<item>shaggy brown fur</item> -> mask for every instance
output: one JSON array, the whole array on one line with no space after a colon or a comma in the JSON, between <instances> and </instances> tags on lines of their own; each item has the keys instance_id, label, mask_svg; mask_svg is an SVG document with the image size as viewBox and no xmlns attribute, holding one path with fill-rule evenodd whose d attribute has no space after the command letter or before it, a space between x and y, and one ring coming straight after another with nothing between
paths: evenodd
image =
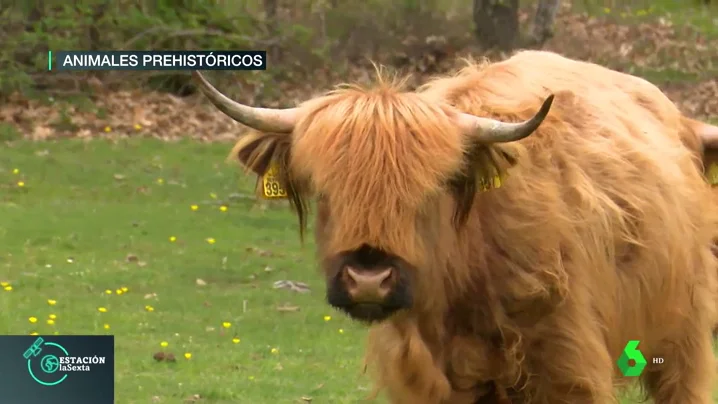
<instances>
[{"instance_id":1,"label":"shaggy brown fur","mask_svg":"<svg viewBox=\"0 0 718 404\"><path fill-rule=\"evenodd\" d=\"M699 167L706 174L711 164L718 163L718 149L704 145L698 132L702 123L686 118L683 121L683 127L680 133L683 144L697 156L700 160ZM712 199L717 207L718 205L718 185L712 184ZM716 226L716 233L714 236L714 248L713 246L714 255L718 256L718 223ZM718 323L713 330L713 337L718 340Z\"/></svg>"},{"instance_id":2,"label":"shaggy brown fur","mask_svg":"<svg viewBox=\"0 0 718 404\"><path fill-rule=\"evenodd\" d=\"M657 89L646 82L591 64L573 61L551 53L527 51L496 64L471 64L454 76L432 81L419 92L408 93L383 80L374 90L344 88L306 103L308 111L291 135L253 133L240 141L233 152L245 165L261 175L272 158L277 160L292 201L304 224L308 197L318 197L316 240L321 258L367 244L395 253L416 267L413 308L371 327L366 362L376 371L376 380L395 404L571 404L616 402L614 387L625 382L615 364L628 340L637 339L649 364L640 381L657 404L710 404L715 367L709 332L716 321L716 262L711 250L715 214L709 191L693 156L681 143L682 114ZM556 95L550 115L532 136L515 143L485 146L460 133L450 118L455 110L511 121L530 119L550 92ZM502 188L476 193L478 179L503 172L512 165ZM664 357L664 365L650 365L653 357Z\"/></svg>"}]
</instances>

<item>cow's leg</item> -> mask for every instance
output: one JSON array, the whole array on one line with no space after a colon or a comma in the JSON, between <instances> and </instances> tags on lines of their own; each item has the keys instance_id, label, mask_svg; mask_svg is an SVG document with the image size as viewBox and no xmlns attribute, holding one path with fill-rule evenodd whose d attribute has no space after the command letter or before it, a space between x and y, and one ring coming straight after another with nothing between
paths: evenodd
<instances>
[{"instance_id":1,"label":"cow's leg","mask_svg":"<svg viewBox=\"0 0 718 404\"><path fill-rule=\"evenodd\" d=\"M651 370L643 373L642 380L647 392L656 404L713 404L712 395L715 366L711 334L705 326L701 327L695 324L682 327L683 332L679 339L667 341L659 347L657 356L663 357L663 363L659 365L653 365Z\"/></svg>"},{"instance_id":2,"label":"cow's leg","mask_svg":"<svg viewBox=\"0 0 718 404\"><path fill-rule=\"evenodd\" d=\"M531 374L521 404L604 404L616 402L613 383L613 361L602 339L597 323L585 316L577 315L571 308L567 308L560 313L555 313L556 318L541 325L540 336L536 343L524 350Z\"/></svg>"}]
</instances>

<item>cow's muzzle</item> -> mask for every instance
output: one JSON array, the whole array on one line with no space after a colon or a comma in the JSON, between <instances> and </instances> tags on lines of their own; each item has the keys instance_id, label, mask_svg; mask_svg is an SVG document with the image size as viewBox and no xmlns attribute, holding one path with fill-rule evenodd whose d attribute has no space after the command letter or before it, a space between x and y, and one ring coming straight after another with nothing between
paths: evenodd
<instances>
[{"instance_id":1,"label":"cow's muzzle","mask_svg":"<svg viewBox=\"0 0 718 404\"><path fill-rule=\"evenodd\" d=\"M408 273L406 269L396 261L390 259L374 262L370 265L362 265L361 260L348 259L341 265L333 278L328 281L327 298L329 304L345 312L353 319L368 323L381 321L386 319L398 310L410 308L412 303L412 298Z\"/></svg>"}]
</instances>

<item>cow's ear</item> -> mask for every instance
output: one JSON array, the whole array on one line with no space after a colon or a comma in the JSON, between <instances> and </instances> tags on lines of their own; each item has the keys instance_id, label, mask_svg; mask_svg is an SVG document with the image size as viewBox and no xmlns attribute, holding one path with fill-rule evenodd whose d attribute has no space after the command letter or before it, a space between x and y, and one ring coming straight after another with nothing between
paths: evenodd
<instances>
[{"instance_id":1,"label":"cow's ear","mask_svg":"<svg viewBox=\"0 0 718 404\"><path fill-rule=\"evenodd\" d=\"M705 174L710 184L714 186L718 185L718 126L702 123L697 129L699 135L703 145Z\"/></svg>"},{"instance_id":2,"label":"cow's ear","mask_svg":"<svg viewBox=\"0 0 718 404\"><path fill-rule=\"evenodd\" d=\"M706 177L709 183L713 186L718 186L718 148L716 147L706 146L704 149L703 163Z\"/></svg>"},{"instance_id":3,"label":"cow's ear","mask_svg":"<svg viewBox=\"0 0 718 404\"><path fill-rule=\"evenodd\" d=\"M291 145L291 139L289 134L267 133L256 131L252 131L243 137L235 144L227 160L234 161L238 161L242 166L260 176L264 175L268 170L273 161L285 167Z\"/></svg>"},{"instance_id":4,"label":"cow's ear","mask_svg":"<svg viewBox=\"0 0 718 404\"><path fill-rule=\"evenodd\" d=\"M300 235L302 241L306 228L306 220L308 209L307 199L309 187L306 185L306 181L301 181L292 174L290 167L292 138L290 133L265 133L257 131L252 131L237 142L231 152L228 159L232 161L238 161L244 167L258 176L257 180L256 191L259 197L273 199L288 199L290 205L295 211L299 219Z\"/></svg>"},{"instance_id":5,"label":"cow's ear","mask_svg":"<svg viewBox=\"0 0 718 404\"><path fill-rule=\"evenodd\" d=\"M480 187L484 189L489 188L496 188L500 187L510 168L517 164L522 146L516 143L503 143L505 144L482 145L476 145L468 158L470 159L470 168L475 174Z\"/></svg>"},{"instance_id":6,"label":"cow's ear","mask_svg":"<svg viewBox=\"0 0 718 404\"><path fill-rule=\"evenodd\" d=\"M681 133L681 140L686 147L696 153L701 157L705 175L709 183L714 186L718 185L718 126L692 119L684 118L683 121L684 125L684 129Z\"/></svg>"},{"instance_id":7,"label":"cow's ear","mask_svg":"<svg viewBox=\"0 0 718 404\"><path fill-rule=\"evenodd\" d=\"M469 147L465 154L464 169L448 182L450 191L456 202L453 218L455 226L460 227L465 223L469 215L477 192L482 192L501 187L507 176L508 170L513 166L517 164L522 146L516 143L492 144L491 145L477 144Z\"/></svg>"}]
</instances>

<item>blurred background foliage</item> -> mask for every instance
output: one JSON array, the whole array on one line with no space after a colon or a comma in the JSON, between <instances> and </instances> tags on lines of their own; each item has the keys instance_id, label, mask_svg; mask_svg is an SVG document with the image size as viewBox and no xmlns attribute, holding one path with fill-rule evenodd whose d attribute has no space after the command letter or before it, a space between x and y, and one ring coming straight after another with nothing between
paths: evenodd
<instances>
[{"instance_id":1,"label":"blurred background foliage","mask_svg":"<svg viewBox=\"0 0 718 404\"><path fill-rule=\"evenodd\" d=\"M46 74L47 50L222 50L267 49L270 53L268 74L261 75L268 81L301 79L331 61L333 69L346 67L347 62L362 63L407 45L414 38L438 32L453 39L466 37L471 33L470 15L461 12L464 1L450 0L405 0L399 1L377 0L305 0L281 2L277 0L155 0L83 0L65 4L39 1L15 2L0 8L0 68L4 73L0 78L0 92L7 94L16 90L25 91L29 89L78 90L80 75ZM141 84L182 94L187 75L163 72L158 74L143 74ZM125 75L97 72L93 74L112 86L129 85Z\"/></svg>"},{"instance_id":2,"label":"blurred background foliage","mask_svg":"<svg viewBox=\"0 0 718 404\"><path fill-rule=\"evenodd\" d=\"M86 92L98 83L110 90L130 87L164 91L179 95L189 95L194 91L185 72L127 72L47 73L47 50L228 50L265 49L269 51L268 71L235 75L218 75L218 80L240 80L243 86L228 86L230 95L242 88L242 97L265 103L281 103L283 91L297 83L331 77L362 76L371 61L428 74L441 69L433 63L471 47L479 49L474 54L490 50L508 52L518 47L540 47L553 36L553 17L562 1L558 0L212 0L80 0L68 3L27 0L0 3L0 99L16 92L27 94L39 91L56 95ZM708 0L611 0L578 0L561 4L574 12L611 18L640 18L649 15L665 15L718 32L715 5ZM538 2L548 8L549 21L540 21ZM547 25L543 31L536 28L537 23Z\"/></svg>"}]
</instances>

